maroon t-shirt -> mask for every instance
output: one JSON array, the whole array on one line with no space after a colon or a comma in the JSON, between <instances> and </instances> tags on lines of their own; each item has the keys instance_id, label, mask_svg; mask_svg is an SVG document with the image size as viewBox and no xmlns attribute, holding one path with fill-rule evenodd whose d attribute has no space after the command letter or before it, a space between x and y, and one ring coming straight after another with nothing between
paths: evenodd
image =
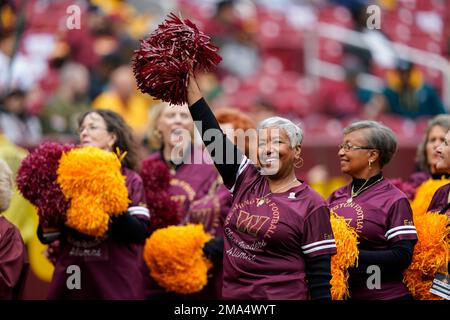
<instances>
[{"instance_id":1,"label":"maroon t-shirt","mask_svg":"<svg viewBox=\"0 0 450 320\"><path fill-rule=\"evenodd\" d=\"M15 226L3 217L0 215L0 300L17 299L20 292L17 292L23 288L25 278L25 274L28 266L26 249L19 231Z\"/></svg>"},{"instance_id":2,"label":"maroon t-shirt","mask_svg":"<svg viewBox=\"0 0 450 320\"><path fill-rule=\"evenodd\" d=\"M358 235L359 249L375 251L388 249L394 243L401 240L417 240L417 234L413 224L412 211L405 194L385 179L356 196L351 203L346 203L351 194L351 184L344 186L332 193L328 200L329 204L329 208L339 215L344 217L351 226L356 229ZM350 286L350 295L352 299L374 299L378 300L383 299L393 299L408 295L408 290L401 280L383 281L383 274L381 274L381 282L380 289L370 289L365 285L368 277L374 273L370 273L363 279L350 279L350 283L356 283L356 286Z\"/></svg>"},{"instance_id":3,"label":"maroon t-shirt","mask_svg":"<svg viewBox=\"0 0 450 320\"><path fill-rule=\"evenodd\" d=\"M106 299L110 300L121 299L129 300L134 299L144 299L143 277L140 268L143 262L143 244L127 243L117 240L107 235L101 238L95 238L82 235L69 228L66 235L61 241L61 252L57 259L52 280L50 285L48 299ZM131 202L128 212L133 216L148 221L150 217L148 210L145 206L145 198L143 185L141 177L135 172L122 167L122 173L126 178L126 184ZM66 282L73 272L69 273L67 268L72 265L80 267L81 283L81 289L69 289Z\"/></svg>"},{"instance_id":4,"label":"maroon t-shirt","mask_svg":"<svg viewBox=\"0 0 450 320\"><path fill-rule=\"evenodd\" d=\"M447 205L449 201L450 183L439 188L434 194L427 211L434 212L439 212L444 209ZM447 208L444 213L445 213L450 216L450 208Z\"/></svg>"},{"instance_id":5,"label":"maroon t-shirt","mask_svg":"<svg viewBox=\"0 0 450 320\"><path fill-rule=\"evenodd\" d=\"M330 223L329 211L325 201L321 196L304 183L285 192L267 195L270 191L268 182L245 156L238 171L234 186L229 186L233 194L233 203L224 225L224 273L222 294L225 299L309 299L309 292L305 276L305 259L326 254L335 254L336 247ZM262 205L257 206L263 196L266 200Z\"/></svg>"}]
</instances>

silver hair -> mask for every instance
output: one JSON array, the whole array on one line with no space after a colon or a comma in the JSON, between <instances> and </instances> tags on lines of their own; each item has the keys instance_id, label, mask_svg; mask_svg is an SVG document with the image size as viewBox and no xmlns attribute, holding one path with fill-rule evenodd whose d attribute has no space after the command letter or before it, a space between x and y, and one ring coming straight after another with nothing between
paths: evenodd
<instances>
[{"instance_id":1,"label":"silver hair","mask_svg":"<svg viewBox=\"0 0 450 320\"><path fill-rule=\"evenodd\" d=\"M0 159L0 213L6 211L9 207L12 195L12 190L13 186L12 175L13 175L11 170L7 163L4 160Z\"/></svg>"},{"instance_id":2,"label":"silver hair","mask_svg":"<svg viewBox=\"0 0 450 320\"><path fill-rule=\"evenodd\" d=\"M288 119L280 117L270 117L260 122L257 129L262 129L274 126L284 129L289 138L291 143L291 147L295 147L302 144L303 136L303 130L297 125Z\"/></svg>"},{"instance_id":3,"label":"silver hair","mask_svg":"<svg viewBox=\"0 0 450 320\"><path fill-rule=\"evenodd\" d=\"M376 121L366 120L362 121L355 122L343 129L343 134L345 135L357 130L368 129L369 134L365 136L367 146L372 147L380 151L379 159L381 168L389 162L396 151L397 147L397 142L396 137L392 130L386 126Z\"/></svg>"}]
</instances>

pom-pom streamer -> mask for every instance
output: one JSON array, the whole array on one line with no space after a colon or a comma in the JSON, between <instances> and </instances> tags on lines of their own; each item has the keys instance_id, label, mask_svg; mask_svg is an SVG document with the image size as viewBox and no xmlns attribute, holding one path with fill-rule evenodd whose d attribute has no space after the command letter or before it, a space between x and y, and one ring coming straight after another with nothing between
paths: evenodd
<instances>
[{"instance_id":1,"label":"pom-pom streamer","mask_svg":"<svg viewBox=\"0 0 450 320\"><path fill-rule=\"evenodd\" d=\"M154 159L150 158L143 161L141 169L141 175L144 185L145 195L148 208L152 213L151 217L150 226L151 231L173 225L178 225L180 221L178 214L178 204L170 198L169 190L171 175L167 165L159 159Z\"/></svg>"},{"instance_id":2,"label":"pom-pom streamer","mask_svg":"<svg viewBox=\"0 0 450 320\"><path fill-rule=\"evenodd\" d=\"M418 241L415 246L412 262L404 273L404 281L414 298L420 300L440 300L441 298L429 292L434 278L437 272L447 271L447 266L450 254L450 220L447 215L436 213L428 212L414 216L414 223L417 231Z\"/></svg>"},{"instance_id":3,"label":"pom-pom streamer","mask_svg":"<svg viewBox=\"0 0 450 320\"><path fill-rule=\"evenodd\" d=\"M210 70L221 61L221 57L217 54L218 48L211 43L210 37L201 32L194 23L187 19L183 20L171 13L165 21L145 40L141 40L139 49L135 50L133 62L133 68L139 89L157 99L176 105L181 105L187 103L187 88L188 74L190 70Z\"/></svg>"},{"instance_id":4,"label":"pom-pom streamer","mask_svg":"<svg viewBox=\"0 0 450 320\"><path fill-rule=\"evenodd\" d=\"M204 232L202 225L189 224L185 226L172 226L156 230L146 242L144 249L144 259L150 270L151 277L161 286L169 291L181 294L190 294L198 292L207 284L207 274L212 265L210 261L203 255L203 246L212 237Z\"/></svg>"},{"instance_id":5,"label":"pom-pom streamer","mask_svg":"<svg viewBox=\"0 0 450 320\"><path fill-rule=\"evenodd\" d=\"M432 179L430 178L418 187L414 199L411 203L411 207L413 211L414 217L414 221L418 215L426 213L428 208L435 193L439 188L449 183L450 183L450 179L444 179L446 178L438 179Z\"/></svg>"},{"instance_id":6,"label":"pom-pom streamer","mask_svg":"<svg viewBox=\"0 0 450 320\"><path fill-rule=\"evenodd\" d=\"M332 211L330 216L330 220L337 249L337 253L331 257L331 268L332 278L331 283L332 287L331 290L332 300L342 300L349 297L348 281L349 275L347 269L356 265L359 253L358 247L357 234L355 229L349 226L344 218L339 216Z\"/></svg>"},{"instance_id":7,"label":"pom-pom streamer","mask_svg":"<svg viewBox=\"0 0 450 320\"><path fill-rule=\"evenodd\" d=\"M109 220L110 216L120 214L126 211L130 202L128 198L128 192L125 182L125 178L120 172L121 164L116 154L93 147L83 147L63 154L60 161L60 165L57 172L58 176L57 180L65 196L71 200L71 206L67 213L66 225L78 231L91 236L102 237L108 229Z\"/></svg>"},{"instance_id":8,"label":"pom-pom streamer","mask_svg":"<svg viewBox=\"0 0 450 320\"><path fill-rule=\"evenodd\" d=\"M56 228L64 224L66 212L69 207L69 202L65 197L56 181L57 179L57 171L62 153L70 150L75 147L72 145L62 145L52 142L45 142L23 159L19 168L16 180L18 188L24 197L38 208L39 224L46 228Z\"/></svg>"}]
</instances>

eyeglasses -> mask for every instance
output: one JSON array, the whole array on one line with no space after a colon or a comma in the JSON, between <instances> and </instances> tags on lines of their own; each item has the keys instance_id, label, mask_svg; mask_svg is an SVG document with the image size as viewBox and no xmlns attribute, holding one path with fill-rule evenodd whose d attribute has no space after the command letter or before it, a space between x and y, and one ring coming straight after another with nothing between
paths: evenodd
<instances>
[{"instance_id":1,"label":"eyeglasses","mask_svg":"<svg viewBox=\"0 0 450 320\"><path fill-rule=\"evenodd\" d=\"M85 130L87 130L89 132L100 130L108 130L104 127L102 127L94 125L89 125L85 127L83 126L79 128L78 127L77 133L80 134Z\"/></svg>"},{"instance_id":2,"label":"eyeglasses","mask_svg":"<svg viewBox=\"0 0 450 320\"><path fill-rule=\"evenodd\" d=\"M338 146L340 151L342 149L346 152L350 151L351 150L364 150L377 149L372 147L366 146L355 146L348 144L341 144Z\"/></svg>"}]
</instances>

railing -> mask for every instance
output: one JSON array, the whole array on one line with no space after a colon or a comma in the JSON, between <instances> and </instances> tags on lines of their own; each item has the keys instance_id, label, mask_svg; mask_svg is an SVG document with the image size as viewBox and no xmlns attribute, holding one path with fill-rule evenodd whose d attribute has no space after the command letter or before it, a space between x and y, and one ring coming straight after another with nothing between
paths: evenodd
<instances>
[{"instance_id":1,"label":"railing","mask_svg":"<svg viewBox=\"0 0 450 320\"><path fill-rule=\"evenodd\" d=\"M318 38L321 37L330 39L350 45L366 49L370 48L364 40L363 42L361 33L356 31L332 24L319 22L313 30L306 35L305 48L305 64L307 74L314 79L318 77L323 77L335 80L344 80L345 72L342 66L335 64L319 60L318 55ZM428 68L434 69L442 73L443 77L443 87L442 98L446 109L450 111L450 62L440 55L410 47L401 43L389 41L397 57ZM359 79L361 86L374 91L379 91L384 83L383 79L364 72Z\"/></svg>"}]
</instances>

